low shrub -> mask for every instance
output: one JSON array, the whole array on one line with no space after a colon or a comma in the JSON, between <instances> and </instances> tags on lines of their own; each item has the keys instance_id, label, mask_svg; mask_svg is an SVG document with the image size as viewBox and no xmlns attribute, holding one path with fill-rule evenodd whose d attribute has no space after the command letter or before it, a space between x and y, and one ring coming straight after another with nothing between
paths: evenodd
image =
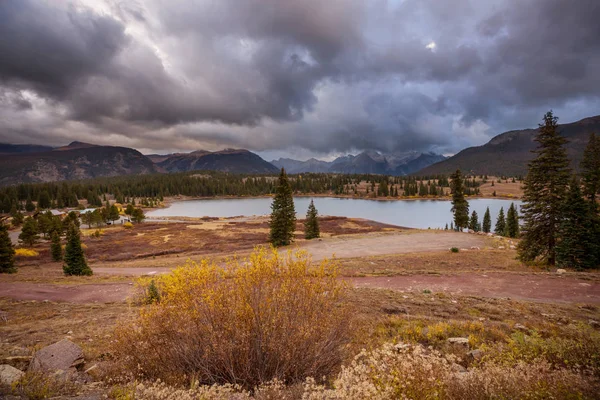
<instances>
[{"instance_id":1,"label":"low shrub","mask_svg":"<svg viewBox=\"0 0 600 400\"><path fill-rule=\"evenodd\" d=\"M284 257L274 249L257 248L246 260L232 259L224 266L204 260L199 264L190 261L170 273L155 278L155 284L160 295L160 301L143 307L136 321L122 323L115 332L115 349L116 362L123 367L123 371L136 371L141 378L177 384L234 384L249 389L274 379L288 384L302 381L308 376L323 377L329 375L337 369L344 358L345 346L350 340L349 310L346 304L347 284L337 278L338 264L325 259L319 266L312 266L307 252L288 253Z\"/></svg>"},{"instance_id":2,"label":"low shrub","mask_svg":"<svg viewBox=\"0 0 600 400\"><path fill-rule=\"evenodd\" d=\"M459 252L459 248L455 247L453 247L449 250L453 253L457 253Z\"/></svg>"},{"instance_id":3,"label":"low shrub","mask_svg":"<svg viewBox=\"0 0 600 400\"><path fill-rule=\"evenodd\" d=\"M28 399L35 400L45 399L62 395L67 395L76 392L80 387L80 385L72 381L65 376L56 375L52 375L36 372L27 372L23 377L13 384L12 389L13 393Z\"/></svg>"},{"instance_id":4,"label":"low shrub","mask_svg":"<svg viewBox=\"0 0 600 400\"><path fill-rule=\"evenodd\" d=\"M15 256L20 257L35 257L39 256L39 254L36 250L23 248L18 248L16 249L15 250Z\"/></svg>"},{"instance_id":5,"label":"low shrub","mask_svg":"<svg viewBox=\"0 0 600 400\"><path fill-rule=\"evenodd\" d=\"M132 229L134 227L132 223L130 222L126 222L123 224L123 228L126 229Z\"/></svg>"}]
</instances>

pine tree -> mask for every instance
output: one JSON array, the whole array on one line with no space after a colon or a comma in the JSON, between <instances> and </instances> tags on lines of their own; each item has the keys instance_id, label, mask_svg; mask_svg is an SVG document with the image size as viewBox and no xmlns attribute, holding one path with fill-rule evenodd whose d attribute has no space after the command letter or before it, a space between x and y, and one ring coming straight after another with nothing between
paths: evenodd
<instances>
[{"instance_id":1,"label":"pine tree","mask_svg":"<svg viewBox=\"0 0 600 400\"><path fill-rule=\"evenodd\" d=\"M585 197L591 202L595 204L596 196L600 191L600 138L596 138L596 134L592 133L583 154L583 158L580 164L581 174L583 182L583 190Z\"/></svg>"},{"instance_id":2,"label":"pine tree","mask_svg":"<svg viewBox=\"0 0 600 400\"><path fill-rule=\"evenodd\" d=\"M67 234L67 242L65 250L63 270L66 275L92 275L93 273L87 264L81 244L80 233L76 225L71 224Z\"/></svg>"},{"instance_id":3,"label":"pine tree","mask_svg":"<svg viewBox=\"0 0 600 400\"><path fill-rule=\"evenodd\" d=\"M518 213L514 203L511 203L506 216L506 236L511 238L515 238L519 236L519 226Z\"/></svg>"},{"instance_id":4,"label":"pine tree","mask_svg":"<svg viewBox=\"0 0 600 400\"><path fill-rule=\"evenodd\" d=\"M16 268L14 264L14 259L15 251L11 240L8 231L8 227L5 225L0 223L0 273L12 273L16 272Z\"/></svg>"},{"instance_id":5,"label":"pine tree","mask_svg":"<svg viewBox=\"0 0 600 400\"><path fill-rule=\"evenodd\" d=\"M28 196L26 202L25 206L25 210L28 212L31 212L35 210L35 206L32 201L31 199L32 198Z\"/></svg>"},{"instance_id":6,"label":"pine tree","mask_svg":"<svg viewBox=\"0 0 600 400\"><path fill-rule=\"evenodd\" d=\"M306 215L305 226L305 238L307 239L320 238L320 231L318 217L318 212L312 199Z\"/></svg>"},{"instance_id":7,"label":"pine tree","mask_svg":"<svg viewBox=\"0 0 600 400\"><path fill-rule=\"evenodd\" d=\"M469 223L469 229L476 232L479 231L480 226L479 223L477 211L473 210Z\"/></svg>"},{"instance_id":8,"label":"pine tree","mask_svg":"<svg viewBox=\"0 0 600 400\"><path fill-rule=\"evenodd\" d=\"M61 261L63 257L61 243L59 234L57 231L53 231L51 237L51 252L52 260L58 262L56 261Z\"/></svg>"},{"instance_id":9,"label":"pine tree","mask_svg":"<svg viewBox=\"0 0 600 400\"><path fill-rule=\"evenodd\" d=\"M45 191L40 192L40 194L38 198L38 209L45 209L50 208L51 204L51 202L50 197L48 192L44 190Z\"/></svg>"},{"instance_id":10,"label":"pine tree","mask_svg":"<svg viewBox=\"0 0 600 400\"><path fill-rule=\"evenodd\" d=\"M534 152L537 156L529 163L529 170L524 182L523 210L523 237L518 246L519 257L521 261L529 262L539 259L543 259L550 265L554 265L556 261L555 249L557 241L557 233L560 223L568 185L570 177L569 162L564 146L566 141L558 132L558 120L550 110L544 117L544 123L540 125L538 133L535 139L539 144Z\"/></svg>"},{"instance_id":11,"label":"pine tree","mask_svg":"<svg viewBox=\"0 0 600 400\"><path fill-rule=\"evenodd\" d=\"M494 231L496 235L504 236L506 232L506 222L503 207L501 207L501 208L498 215Z\"/></svg>"},{"instance_id":12,"label":"pine tree","mask_svg":"<svg viewBox=\"0 0 600 400\"><path fill-rule=\"evenodd\" d=\"M491 217L489 207L487 207L483 220L483 224L482 228L483 232L488 233L491 231Z\"/></svg>"},{"instance_id":13,"label":"pine tree","mask_svg":"<svg viewBox=\"0 0 600 400\"><path fill-rule=\"evenodd\" d=\"M451 180L452 200L452 211L454 214L454 223L457 230L467 227L469 222L469 205L464 196L464 187L462 175L460 170L456 170L456 172L450 176Z\"/></svg>"},{"instance_id":14,"label":"pine tree","mask_svg":"<svg viewBox=\"0 0 600 400\"><path fill-rule=\"evenodd\" d=\"M273 201L271 205L272 212L270 222L270 242L276 247L288 245L293 241L293 236L295 229L296 217L293 199L293 192L284 169L282 167L279 179L279 181Z\"/></svg>"},{"instance_id":15,"label":"pine tree","mask_svg":"<svg viewBox=\"0 0 600 400\"><path fill-rule=\"evenodd\" d=\"M19 240L28 245L31 246L35 244L39 238L38 233L38 228L36 220L31 217L27 217L24 222L21 233L19 235Z\"/></svg>"},{"instance_id":16,"label":"pine tree","mask_svg":"<svg viewBox=\"0 0 600 400\"><path fill-rule=\"evenodd\" d=\"M140 208L135 208L132 214L131 218L133 222L140 223L146 218L142 209Z\"/></svg>"},{"instance_id":17,"label":"pine tree","mask_svg":"<svg viewBox=\"0 0 600 400\"><path fill-rule=\"evenodd\" d=\"M600 245L596 238L596 231L595 227L598 223L597 218L594 214L593 210L583 197L578 180L574 178L571 182L558 232L557 238L556 255L556 260L558 265L564 267L570 267L580 269L597 267L600 263L598 258Z\"/></svg>"}]
</instances>

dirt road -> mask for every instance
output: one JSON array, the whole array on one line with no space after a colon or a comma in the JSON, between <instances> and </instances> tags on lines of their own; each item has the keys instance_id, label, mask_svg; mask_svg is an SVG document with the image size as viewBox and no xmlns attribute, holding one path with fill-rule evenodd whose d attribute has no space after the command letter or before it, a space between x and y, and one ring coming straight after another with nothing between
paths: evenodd
<instances>
[{"instance_id":1,"label":"dirt road","mask_svg":"<svg viewBox=\"0 0 600 400\"><path fill-rule=\"evenodd\" d=\"M600 304L600 282L587 281L576 278L542 274L491 273L487 274L466 273L455 275L417 275L386 277L374 277L346 278L357 288L381 288L409 292L421 292L428 289L434 293L443 292L452 295L464 295L555 303L577 303ZM21 300L55 301L81 303L101 302L105 303L125 301L132 292L133 286L128 283L93 284L76 286L24 283L4 283L0 284L0 296Z\"/></svg>"}]
</instances>

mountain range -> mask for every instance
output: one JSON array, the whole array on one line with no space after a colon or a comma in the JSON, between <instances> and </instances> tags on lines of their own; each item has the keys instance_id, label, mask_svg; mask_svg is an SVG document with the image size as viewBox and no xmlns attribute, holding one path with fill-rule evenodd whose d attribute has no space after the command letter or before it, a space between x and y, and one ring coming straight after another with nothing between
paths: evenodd
<instances>
[{"instance_id":1,"label":"mountain range","mask_svg":"<svg viewBox=\"0 0 600 400\"><path fill-rule=\"evenodd\" d=\"M535 156L532 151L538 146L534 139L539 129L524 129L509 131L498 135L482 146L468 148L441 162L425 167L417 173L421 175L449 174L460 168L465 173L481 175L490 175L513 176L526 175L528 162ZM589 139L591 133L600 133L600 115L583 119L576 122L558 125L559 131L568 141L566 148L573 169L577 170L583 155L583 151Z\"/></svg>"},{"instance_id":2,"label":"mountain range","mask_svg":"<svg viewBox=\"0 0 600 400\"><path fill-rule=\"evenodd\" d=\"M280 168L285 168L288 173L304 173L308 172L319 173L345 173L349 174L360 173L396 175L408 175L434 163L444 160L447 157L433 153L406 152L400 153L382 153L374 151L366 151L356 155L350 155L339 157L330 162L319 160L312 158L306 161L302 161L286 158L271 161L272 164Z\"/></svg>"}]
</instances>

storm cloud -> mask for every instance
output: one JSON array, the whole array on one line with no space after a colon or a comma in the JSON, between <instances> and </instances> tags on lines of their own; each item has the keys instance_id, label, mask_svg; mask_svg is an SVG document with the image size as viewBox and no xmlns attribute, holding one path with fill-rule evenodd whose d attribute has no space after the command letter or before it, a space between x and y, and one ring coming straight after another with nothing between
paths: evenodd
<instances>
[{"instance_id":1,"label":"storm cloud","mask_svg":"<svg viewBox=\"0 0 600 400\"><path fill-rule=\"evenodd\" d=\"M535 126L545 111L552 108L564 123L600 113L600 3L595 0L494 0L490 1L378 0L297 0L218 0L147 1L85 0L66 2L35 0L6 0L0 2L0 142L60 145L72 140L129 146L146 151L196 150L241 147L270 154L323 155L363 150L455 152L467 146L480 145L504 130Z\"/></svg>"}]
</instances>

